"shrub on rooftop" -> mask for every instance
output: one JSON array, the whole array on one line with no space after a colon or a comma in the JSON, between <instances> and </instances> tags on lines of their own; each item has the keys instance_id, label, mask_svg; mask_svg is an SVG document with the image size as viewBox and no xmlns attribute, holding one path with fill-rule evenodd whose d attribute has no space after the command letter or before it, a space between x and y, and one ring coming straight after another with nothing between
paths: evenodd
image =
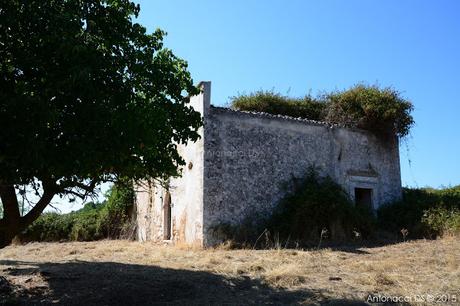
<instances>
[{"instance_id":1,"label":"shrub on rooftop","mask_svg":"<svg viewBox=\"0 0 460 306\"><path fill-rule=\"evenodd\" d=\"M370 85L358 84L347 90L330 92L314 97L308 95L302 98L293 98L271 91L259 91L249 94L242 94L232 97L230 104L233 109L248 111L262 112L279 115L284 115L331 123L349 127L355 127L367 130L382 138L397 136L402 138L408 135L414 123L412 115L413 106L411 102L403 98L400 92L390 87L382 88L376 85Z\"/></svg>"},{"instance_id":2,"label":"shrub on rooftop","mask_svg":"<svg viewBox=\"0 0 460 306\"><path fill-rule=\"evenodd\" d=\"M295 98L282 95L273 91L261 91L263 90L246 95L245 93L231 98L231 107L239 110L248 111L263 112L276 115L284 115L294 117L299 117L314 120L321 120L324 116L323 112L325 111L325 104L308 95L302 98Z\"/></svg>"},{"instance_id":3,"label":"shrub on rooftop","mask_svg":"<svg viewBox=\"0 0 460 306\"><path fill-rule=\"evenodd\" d=\"M411 127L414 123L413 118L410 113L413 109L412 103L402 98L400 92L389 87L382 89L375 85L371 86L359 84L347 90L334 92L327 94L326 97L328 107L324 120L327 122L336 123L368 130L379 136L391 136L395 135L402 138L408 135Z\"/></svg>"}]
</instances>

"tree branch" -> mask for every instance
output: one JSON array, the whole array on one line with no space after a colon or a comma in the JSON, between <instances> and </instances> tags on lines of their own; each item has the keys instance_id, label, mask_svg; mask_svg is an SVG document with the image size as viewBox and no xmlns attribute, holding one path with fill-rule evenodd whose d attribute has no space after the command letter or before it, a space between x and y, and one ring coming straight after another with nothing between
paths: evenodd
<instances>
[{"instance_id":1,"label":"tree branch","mask_svg":"<svg viewBox=\"0 0 460 306\"><path fill-rule=\"evenodd\" d=\"M21 222L23 226L26 226L30 224L36 220L51 201L54 196L57 192L56 184L55 183L47 182L48 183L43 182L43 189L44 191L42 196L35 206L23 217L22 218Z\"/></svg>"},{"instance_id":2,"label":"tree branch","mask_svg":"<svg viewBox=\"0 0 460 306\"><path fill-rule=\"evenodd\" d=\"M81 182L71 180L62 182L56 186L59 188L59 192L68 193L73 194L80 197L85 197L89 194L93 193L96 186L99 181L100 180L94 179L89 182L89 184L85 184ZM84 192L85 193L81 194L77 192L69 190L69 188L77 188L83 190Z\"/></svg>"}]
</instances>

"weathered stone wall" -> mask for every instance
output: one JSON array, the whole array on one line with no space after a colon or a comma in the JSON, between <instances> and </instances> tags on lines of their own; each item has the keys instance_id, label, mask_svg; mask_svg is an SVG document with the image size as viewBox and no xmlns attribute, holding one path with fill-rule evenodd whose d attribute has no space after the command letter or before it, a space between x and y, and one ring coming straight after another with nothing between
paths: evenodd
<instances>
[{"instance_id":1,"label":"weathered stone wall","mask_svg":"<svg viewBox=\"0 0 460 306\"><path fill-rule=\"evenodd\" d=\"M329 175L354 197L354 188L372 188L373 204L375 208L384 203L400 197L401 191L398 144L396 140L385 143L366 131L347 129L316 122L266 114L251 113L211 107L209 114L206 118L205 132L204 207L205 245L214 244L209 230L214 226L221 223L237 224L246 218L256 218L260 215L266 216L271 213L275 205L286 194L282 184L288 182L294 177L302 177L310 167L314 167L323 175Z\"/></svg>"},{"instance_id":2,"label":"weathered stone wall","mask_svg":"<svg viewBox=\"0 0 460 306\"><path fill-rule=\"evenodd\" d=\"M181 178L171 178L169 184L172 206L172 240L176 242L202 246L208 246L218 242L211 233L214 226L224 223L237 224L246 219L269 215L286 192L282 185L291 181L293 177L301 178L310 167L314 167L323 175L329 175L345 189L353 199L355 188L372 188L372 203L375 208L386 202L393 201L401 196L398 141L394 139L387 142L383 142L367 131L347 129L322 123L273 115L235 111L223 108L210 107L210 81L201 84L203 93L191 99L192 106L204 116L204 127L200 131L201 139L194 143L178 146L179 152L186 162ZM140 188L137 197L138 240L163 241L165 222L163 201L166 191L156 183Z\"/></svg>"},{"instance_id":3,"label":"weathered stone wall","mask_svg":"<svg viewBox=\"0 0 460 306\"><path fill-rule=\"evenodd\" d=\"M171 196L171 231L172 235L171 240L177 244L184 244L202 246L203 242L203 174L204 138L203 127L199 131L201 138L195 142L190 142L186 145L178 145L178 151L187 164L181 170L183 174L179 177L169 179L168 188ZM162 187L158 182L149 182L137 187L137 212L138 239L142 241L150 240L155 241L163 241L165 228L166 224L164 210L165 209L164 200L166 193L166 188ZM200 95L192 97L190 103L193 108L204 116L209 108L210 98L210 82L203 82L201 85L203 91Z\"/></svg>"}]
</instances>

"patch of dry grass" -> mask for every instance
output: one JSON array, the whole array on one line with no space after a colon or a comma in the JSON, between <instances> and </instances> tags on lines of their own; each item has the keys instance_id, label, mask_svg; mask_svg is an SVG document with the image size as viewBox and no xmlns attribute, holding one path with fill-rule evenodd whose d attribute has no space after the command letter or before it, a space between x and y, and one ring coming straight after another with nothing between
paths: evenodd
<instances>
[{"instance_id":1,"label":"patch of dry grass","mask_svg":"<svg viewBox=\"0 0 460 306\"><path fill-rule=\"evenodd\" d=\"M313 251L291 250L226 250L217 248L208 250L187 249L128 241L110 241L63 243L33 243L22 246L11 246L0 250L0 273L10 282L16 297L26 301L37 301L37 295L52 300L85 302L90 304L98 302L97 295L104 299L104 291L93 292L93 297L89 297L89 285L98 287L100 282L112 296L116 290L119 297L114 303L121 303L131 295L133 289L119 289L115 282L131 284L141 302L242 303L320 303L325 300L358 302L365 301L368 294L379 294L389 296L457 295L460 299L460 242L458 238L446 238L434 241L415 241L375 248L364 248L346 251L336 251L328 249ZM176 286L193 288L178 296L170 292L177 290Z\"/></svg>"}]
</instances>

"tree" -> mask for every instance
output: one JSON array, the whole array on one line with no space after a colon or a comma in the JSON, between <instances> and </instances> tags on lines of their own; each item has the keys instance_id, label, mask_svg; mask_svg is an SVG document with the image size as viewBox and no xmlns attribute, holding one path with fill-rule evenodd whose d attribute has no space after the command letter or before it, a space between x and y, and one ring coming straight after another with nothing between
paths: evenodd
<instances>
[{"instance_id":1,"label":"tree","mask_svg":"<svg viewBox=\"0 0 460 306\"><path fill-rule=\"evenodd\" d=\"M158 30L149 35L144 27L132 20L139 14L140 7L127 0L8 0L0 3L0 196L3 207L3 217L0 221L0 247L5 246L12 238L35 220L55 196L82 197L92 194L99 183L125 177L135 181L150 178L163 178L178 174L177 167L184 163L177 151L177 144L198 140L197 131L201 124L201 116L188 105L188 97L200 92L193 84L186 62L176 57L171 50L163 48L164 31ZM20 215L17 196L23 196L26 188L33 190L39 198L25 216Z\"/></svg>"}]
</instances>

